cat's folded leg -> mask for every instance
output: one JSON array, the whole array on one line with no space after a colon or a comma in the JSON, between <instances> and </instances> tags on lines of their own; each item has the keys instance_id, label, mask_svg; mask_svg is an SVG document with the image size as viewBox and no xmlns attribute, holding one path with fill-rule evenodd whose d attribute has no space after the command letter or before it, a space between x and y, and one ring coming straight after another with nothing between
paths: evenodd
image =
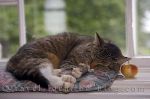
<instances>
[{"instance_id":1,"label":"cat's folded leg","mask_svg":"<svg viewBox=\"0 0 150 99\"><path fill-rule=\"evenodd\" d=\"M68 89L73 88L74 84L76 81L76 80L73 76L69 75L63 75L60 77L56 75L54 75L53 71L52 64L48 63L44 63L40 64L41 69L40 67L40 70L41 74L48 80L51 86L57 89L57 88L61 88Z\"/></svg>"},{"instance_id":2,"label":"cat's folded leg","mask_svg":"<svg viewBox=\"0 0 150 99\"><path fill-rule=\"evenodd\" d=\"M54 69L53 72L54 75L60 76L62 71L61 69Z\"/></svg>"},{"instance_id":3,"label":"cat's folded leg","mask_svg":"<svg viewBox=\"0 0 150 99\"><path fill-rule=\"evenodd\" d=\"M63 81L72 83L73 85L76 81L76 77L75 79L72 75L66 74L62 74L62 70L60 69L54 69L53 72L54 75L61 77Z\"/></svg>"},{"instance_id":4,"label":"cat's folded leg","mask_svg":"<svg viewBox=\"0 0 150 99\"><path fill-rule=\"evenodd\" d=\"M80 63L78 67L74 68L73 67L72 74L73 76L77 78L80 78L81 76L89 71L90 71L90 66L86 64L82 63Z\"/></svg>"},{"instance_id":5,"label":"cat's folded leg","mask_svg":"<svg viewBox=\"0 0 150 99\"><path fill-rule=\"evenodd\" d=\"M70 71L66 73L73 76L76 78L79 78L84 74L90 71L90 66L86 64L82 63L80 63L77 65L75 65L68 60L67 61L63 61L65 62L61 65L61 68L65 70L66 71ZM71 63L71 64L70 65L70 63Z\"/></svg>"},{"instance_id":6,"label":"cat's folded leg","mask_svg":"<svg viewBox=\"0 0 150 99\"><path fill-rule=\"evenodd\" d=\"M74 86L74 82L75 84L76 80L73 76L69 75L63 75L60 77L55 76L51 77L50 83L53 87L57 89L58 88L68 89L72 89Z\"/></svg>"},{"instance_id":7,"label":"cat's folded leg","mask_svg":"<svg viewBox=\"0 0 150 99\"><path fill-rule=\"evenodd\" d=\"M76 67L78 68L73 68L72 73L72 75L76 78L80 78L82 74L82 71L81 73L80 68Z\"/></svg>"},{"instance_id":8,"label":"cat's folded leg","mask_svg":"<svg viewBox=\"0 0 150 99\"><path fill-rule=\"evenodd\" d=\"M72 77L74 76L68 75L62 75L61 77L64 82L65 82L61 91L64 93L68 93L71 92L74 87L75 81L76 83L76 78Z\"/></svg>"},{"instance_id":9,"label":"cat's folded leg","mask_svg":"<svg viewBox=\"0 0 150 99\"><path fill-rule=\"evenodd\" d=\"M62 75L61 77L63 81L68 82L72 84L74 84L76 82L76 78L75 78L71 75Z\"/></svg>"}]
</instances>

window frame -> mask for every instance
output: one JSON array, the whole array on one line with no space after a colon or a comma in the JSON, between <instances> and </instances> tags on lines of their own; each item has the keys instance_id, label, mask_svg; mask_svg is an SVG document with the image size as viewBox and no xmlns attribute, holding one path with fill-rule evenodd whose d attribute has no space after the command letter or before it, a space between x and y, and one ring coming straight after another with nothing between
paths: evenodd
<instances>
[{"instance_id":1,"label":"window frame","mask_svg":"<svg viewBox=\"0 0 150 99\"><path fill-rule=\"evenodd\" d=\"M25 13L24 4L24 0L0 0L0 7L1 5L4 6L8 6L12 5L17 7L18 11L18 17L19 29L18 27L19 31L19 46L21 46L25 44L27 40L25 39L27 39L26 36L26 32L25 17ZM9 60L7 59L5 59L1 58L3 59L0 58L0 66L4 64L7 64L5 63Z\"/></svg>"},{"instance_id":2,"label":"window frame","mask_svg":"<svg viewBox=\"0 0 150 99\"><path fill-rule=\"evenodd\" d=\"M137 48L136 44L137 46L136 26L136 4L137 0L125 0L126 4L126 9L125 7L126 11L125 9L126 13L125 11L126 15L125 13L126 17L125 19L126 21L126 42L127 52L127 56L132 58L131 61L131 63L137 64L140 67L148 67L149 69L150 60L150 56L138 56L137 53Z\"/></svg>"},{"instance_id":3,"label":"window frame","mask_svg":"<svg viewBox=\"0 0 150 99\"><path fill-rule=\"evenodd\" d=\"M136 43L136 39L137 41L136 36L136 0L125 0L126 4L125 13L126 16L125 17L126 25L125 23L126 27L126 44L127 52L127 56L132 58L131 61L131 63L137 64L140 67L148 67L150 63L150 56L137 56ZM18 7L19 17L18 21L19 23L19 45L21 46L25 44L26 42L26 28L25 19L25 15L24 0L0 0L0 6L1 4L4 5L16 5ZM6 63L8 59L0 59L0 65L2 64L6 64Z\"/></svg>"},{"instance_id":4,"label":"window frame","mask_svg":"<svg viewBox=\"0 0 150 99\"><path fill-rule=\"evenodd\" d=\"M21 46L25 44L26 42L26 32L25 17L25 11L24 4L24 0L0 0L0 5L9 6L9 5L13 5L17 6L18 10L18 14L19 18L18 20L19 26L19 45Z\"/></svg>"},{"instance_id":5,"label":"window frame","mask_svg":"<svg viewBox=\"0 0 150 99\"><path fill-rule=\"evenodd\" d=\"M19 40L20 46L24 45L27 41L26 30L25 15L25 9L24 4L24 0L17 0L17 3L19 15Z\"/></svg>"}]
</instances>

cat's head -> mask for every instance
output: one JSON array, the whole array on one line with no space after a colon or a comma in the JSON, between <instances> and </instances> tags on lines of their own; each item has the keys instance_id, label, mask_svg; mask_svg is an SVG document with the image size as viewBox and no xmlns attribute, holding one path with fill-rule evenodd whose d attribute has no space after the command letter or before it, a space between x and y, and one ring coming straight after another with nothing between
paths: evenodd
<instances>
[{"instance_id":1,"label":"cat's head","mask_svg":"<svg viewBox=\"0 0 150 99\"><path fill-rule=\"evenodd\" d=\"M114 69L118 71L121 65L125 62L129 60L130 60L130 58L123 56L123 55L120 49L114 44L109 42L105 42L99 35L100 34L96 33L94 44L95 43L94 53L93 51L94 58L93 63L93 64L98 65L98 64L102 65L107 66L112 69Z\"/></svg>"}]
</instances>

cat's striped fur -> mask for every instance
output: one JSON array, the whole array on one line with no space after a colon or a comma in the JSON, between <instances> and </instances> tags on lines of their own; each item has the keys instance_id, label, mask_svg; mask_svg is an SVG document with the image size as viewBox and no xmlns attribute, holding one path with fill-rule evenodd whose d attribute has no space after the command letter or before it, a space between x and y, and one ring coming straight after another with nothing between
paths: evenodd
<instances>
[{"instance_id":1,"label":"cat's striped fur","mask_svg":"<svg viewBox=\"0 0 150 99\"><path fill-rule=\"evenodd\" d=\"M63 33L55 35L54 35L38 39L32 42L28 43L21 47L18 51L14 56L10 58L9 62L7 64L7 71L11 72L16 78L21 80L26 79L30 80L36 83L41 85L43 87L48 88L49 83L50 84L54 87L58 87L63 86L66 84L71 83L69 87L75 83L74 79L71 75L75 76L76 78L80 77L83 73L87 72L89 67L93 67L94 65L101 64L105 66L109 69L113 69L117 71L119 71L120 65L129 59L125 57L121 54L121 53L120 49L115 45L111 43L104 42L104 41L97 33L95 37L95 38L91 36L82 36L77 34L69 33ZM72 69L72 74L70 75L59 77L53 73L53 68L55 69L64 68L68 69ZM80 68L75 68L78 67Z\"/></svg>"}]
</instances>

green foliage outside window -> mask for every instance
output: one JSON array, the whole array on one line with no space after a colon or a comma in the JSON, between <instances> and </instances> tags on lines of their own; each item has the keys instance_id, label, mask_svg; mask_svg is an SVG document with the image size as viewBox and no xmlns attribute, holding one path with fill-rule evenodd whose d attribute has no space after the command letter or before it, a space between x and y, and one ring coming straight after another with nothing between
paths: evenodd
<instances>
[{"instance_id":1,"label":"green foliage outside window","mask_svg":"<svg viewBox=\"0 0 150 99\"><path fill-rule=\"evenodd\" d=\"M125 49L125 4L124 0L65 0L63 1L67 4L64 10L66 11L67 21L67 31L73 32L77 32L82 34L93 35L97 32L103 37L111 40L121 47L121 49ZM5 7L1 12L0 19L1 23L3 23L3 21L8 22L8 24L0 24L0 43L3 43L3 57L8 57L12 54L16 52L16 50L18 47L19 36L17 35L19 34L18 27L18 16L17 7L13 7L13 11L8 5L6 9ZM25 0L26 29L28 42L35 38L38 38L46 35L50 34L45 31L44 16L45 7L44 9L45 0ZM1 7L0 10L2 9Z\"/></svg>"},{"instance_id":2,"label":"green foliage outside window","mask_svg":"<svg viewBox=\"0 0 150 99\"><path fill-rule=\"evenodd\" d=\"M70 31L77 32L84 34L94 35L96 31L97 32L100 33L101 36L114 42L123 49L125 50L125 1L123 0L83 0L65 0L66 2L67 21L68 30Z\"/></svg>"}]
</instances>

